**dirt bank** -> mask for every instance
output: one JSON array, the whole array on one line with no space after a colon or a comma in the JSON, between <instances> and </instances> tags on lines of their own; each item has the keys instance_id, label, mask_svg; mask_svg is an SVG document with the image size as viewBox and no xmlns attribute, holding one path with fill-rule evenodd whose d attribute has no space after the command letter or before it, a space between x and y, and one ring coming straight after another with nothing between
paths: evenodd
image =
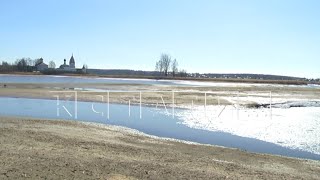
<instances>
[{"instance_id":1,"label":"dirt bank","mask_svg":"<svg viewBox=\"0 0 320 180\"><path fill-rule=\"evenodd\" d=\"M203 145L189 144L160 139L156 139L129 131L119 127L90 125L71 121L58 121L0 117L0 179L17 179L22 178L39 179L74 179L148 179L212 179L216 178L223 179L227 178L236 179L320 179L320 163L316 161L302 160L277 156L249 153L234 149Z\"/></svg>"},{"instance_id":2,"label":"dirt bank","mask_svg":"<svg viewBox=\"0 0 320 180\"><path fill-rule=\"evenodd\" d=\"M121 103L128 104L129 101L136 104L140 104L140 96L139 92L142 91L142 104L157 104L161 105L164 101L168 105L172 104L172 97L174 96L174 102L176 107L181 106L191 106L191 104L203 106L205 102L208 105L229 105L235 103L229 99L231 98L240 97L239 104L250 105L255 105L256 103L252 101L253 99L268 98L271 90L273 101L278 98L310 100L320 99L320 93L319 89L313 88L308 88L301 86L248 86L226 87L222 86L204 87L188 86L190 87L176 86L150 85L126 84L87 84L83 83L79 84L54 84L56 83L39 84L9 83L5 87L0 85L0 97L22 97L31 98L56 99L57 94L60 99L67 99L74 96L75 92L77 92L77 99L81 101L93 101L100 102L102 101L101 97L104 97L103 102L106 102L108 91L110 91L109 96L109 102L114 103ZM205 101L205 92L207 92ZM174 90L174 95L172 93Z\"/></svg>"}]
</instances>

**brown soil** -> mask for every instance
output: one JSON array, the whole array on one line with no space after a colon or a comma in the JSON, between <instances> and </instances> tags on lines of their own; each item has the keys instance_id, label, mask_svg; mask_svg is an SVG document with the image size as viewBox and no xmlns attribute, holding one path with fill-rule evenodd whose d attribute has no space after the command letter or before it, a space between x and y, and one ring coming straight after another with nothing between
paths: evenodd
<instances>
[{"instance_id":1,"label":"brown soil","mask_svg":"<svg viewBox=\"0 0 320 180\"><path fill-rule=\"evenodd\" d=\"M304 160L277 156L245 152L235 149L204 145L198 145L153 138L122 128L110 126L86 124L72 121L42 120L0 117L0 179L118 179L320 179L320 165L319 161Z\"/></svg>"},{"instance_id":2,"label":"brown soil","mask_svg":"<svg viewBox=\"0 0 320 180\"><path fill-rule=\"evenodd\" d=\"M104 97L103 101L107 102L107 92L93 92L80 90L83 88L91 88L100 89L106 91L110 91L109 96L109 102L114 103L127 103L138 104L140 99L140 95L139 92L142 91L142 104L156 104L163 105L163 101L167 105L172 104L172 92L174 91L175 106L191 106L192 102L196 105L204 105L205 101L205 92L208 92L206 101L207 105L228 105L233 103L227 100L228 97L233 97L237 96L236 93L240 92L240 96L247 96L246 93L257 94L251 96L268 98L270 90L272 93L274 98L278 97L282 98L287 97L299 99L319 99L320 95L319 89L314 89L302 87L279 86L279 87L258 86L250 87L243 86L237 87L193 87L171 86L149 85L125 84L44 84L14 84L6 84L6 88L0 85L0 96L13 97L41 98L44 99L55 99L58 94L60 99L66 99L66 96L71 96L71 100L74 96L74 92L77 91L77 99L81 101L93 101L102 102L101 96ZM250 106L253 103L249 101L247 102L239 102Z\"/></svg>"}]
</instances>

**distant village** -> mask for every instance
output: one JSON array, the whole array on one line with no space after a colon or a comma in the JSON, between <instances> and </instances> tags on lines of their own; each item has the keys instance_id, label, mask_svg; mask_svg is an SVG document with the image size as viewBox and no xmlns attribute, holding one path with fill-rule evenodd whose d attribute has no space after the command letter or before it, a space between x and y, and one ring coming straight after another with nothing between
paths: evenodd
<instances>
[{"instance_id":1,"label":"distant village","mask_svg":"<svg viewBox=\"0 0 320 180\"><path fill-rule=\"evenodd\" d=\"M40 58L38 62L35 65L36 70L41 72L45 72L51 70L49 69L53 69L58 72L72 72L77 73L75 72L82 73L87 73L87 69L86 65L83 65L81 69L76 69L75 64L75 60L73 54L72 55L70 59L68 65L65 58L63 64L60 65L59 68L56 68L52 66L51 67L43 61L43 58Z\"/></svg>"},{"instance_id":2,"label":"distant village","mask_svg":"<svg viewBox=\"0 0 320 180\"><path fill-rule=\"evenodd\" d=\"M13 63L9 63L5 61L2 61L0 68L0 72L40 72L44 74L56 74L71 73L82 74L86 74L88 69L87 65L83 64L82 68L76 68L76 62L74 57L72 53L68 64L66 59L63 60L63 64L61 64L57 69L55 63L52 61L46 63L43 58L35 59L33 60L29 58L24 58L18 59Z\"/></svg>"},{"instance_id":3,"label":"distant village","mask_svg":"<svg viewBox=\"0 0 320 180\"><path fill-rule=\"evenodd\" d=\"M309 79L297 77L287 76L272 75L256 74L229 74L207 73L188 73L184 70L178 70L178 64L176 60L171 61L169 55L167 58L167 55L163 58L156 62L156 67L154 71L135 70L125 69L88 69L88 65L84 64L80 68L76 68L76 61L74 55L72 54L68 62L65 58L61 65L56 68L56 65L54 61L45 62L43 58L36 59L24 58L18 59L14 62L10 63L6 61L1 61L0 68L0 73L30 72L38 72L44 74L52 75L59 74L88 74L114 76L144 77L148 77L160 79L173 77L178 78L180 77L194 79L227 79L260 80L281 80L313 82L320 82L320 79ZM168 60L169 56L169 63L164 60Z\"/></svg>"}]
</instances>

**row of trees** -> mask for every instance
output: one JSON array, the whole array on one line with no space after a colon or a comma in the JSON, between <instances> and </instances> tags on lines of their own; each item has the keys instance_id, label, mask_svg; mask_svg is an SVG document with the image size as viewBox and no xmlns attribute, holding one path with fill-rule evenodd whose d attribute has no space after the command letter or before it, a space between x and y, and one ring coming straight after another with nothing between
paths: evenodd
<instances>
[{"instance_id":1,"label":"row of trees","mask_svg":"<svg viewBox=\"0 0 320 180\"><path fill-rule=\"evenodd\" d=\"M13 63L9 63L3 60L0 66L0 71L3 72L11 72L16 71L27 72L31 72L35 70L37 65L43 62L43 59L41 58L36 59L26 58L20 58L22 59L18 59ZM54 62L52 61L50 61L48 65L48 67L54 69L56 66Z\"/></svg>"},{"instance_id":2,"label":"row of trees","mask_svg":"<svg viewBox=\"0 0 320 180\"><path fill-rule=\"evenodd\" d=\"M183 77L186 76L187 76L187 74L185 70L178 70L178 61L176 59L172 60L170 55L164 53L162 54L161 55L159 61L156 62L156 64L155 68L160 74L161 75L168 76L171 69L171 75L174 77L178 75Z\"/></svg>"}]
</instances>

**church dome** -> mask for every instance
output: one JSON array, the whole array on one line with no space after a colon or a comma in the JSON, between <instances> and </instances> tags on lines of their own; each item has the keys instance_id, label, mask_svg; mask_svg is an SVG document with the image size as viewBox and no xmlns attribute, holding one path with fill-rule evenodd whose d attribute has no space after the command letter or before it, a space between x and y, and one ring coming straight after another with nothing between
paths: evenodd
<instances>
[{"instance_id":1,"label":"church dome","mask_svg":"<svg viewBox=\"0 0 320 180\"><path fill-rule=\"evenodd\" d=\"M73 53L70 59L69 64L75 64L75 59L74 61Z\"/></svg>"}]
</instances>

